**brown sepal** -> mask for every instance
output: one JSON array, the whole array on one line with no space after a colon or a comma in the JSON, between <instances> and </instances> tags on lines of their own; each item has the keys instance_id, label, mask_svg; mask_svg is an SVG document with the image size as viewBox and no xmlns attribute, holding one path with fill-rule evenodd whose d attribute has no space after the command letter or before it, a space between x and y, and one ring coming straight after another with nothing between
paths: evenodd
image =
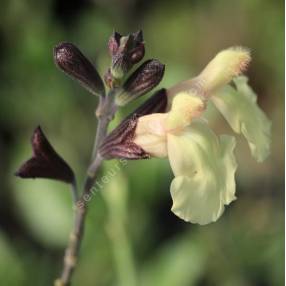
<instances>
[{"instance_id":1,"label":"brown sepal","mask_svg":"<svg viewBox=\"0 0 286 286\"><path fill-rule=\"evenodd\" d=\"M131 159L143 159L150 158L150 155L143 150L140 146L136 145L133 141L135 134L137 123L139 117L153 113L160 113L165 112L167 105L167 94L165 89L162 89L157 92L151 97L143 104L120 123L103 141L99 149L99 152L102 157L106 159L120 158Z\"/></svg>"},{"instance_id":2,"label":"brown sepal","mask_svg":"<svg viewBox=\"0 0 286 286\"><path fill-rule=\"evenodd\" d=\"M72 183L74 180L74 174L72 170L69 166L56 152L48 141L40 127L37 127L34 132L31 140L33 152L33 156L21 166L15 175L24 178L47 178L51 179L58 180L68 183Z\"/></svg>"}]
</instances>

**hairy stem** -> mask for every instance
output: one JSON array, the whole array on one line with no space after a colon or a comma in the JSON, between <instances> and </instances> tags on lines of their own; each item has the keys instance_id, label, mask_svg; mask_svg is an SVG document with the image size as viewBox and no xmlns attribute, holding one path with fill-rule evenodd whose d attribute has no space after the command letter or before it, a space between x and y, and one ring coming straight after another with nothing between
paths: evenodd
<instances>
[{"instance_id":1,"label":"hairy stem","mask_svg":"<svg viewBox=\"0 0 286 286\"><path fill-rule=\"evenodd\" d=\"M92 154L92 158L94 161L97 155L97 150L102 140L106 135L108 126L110 121L112 120L114 115L116 111L116 108L114 102L114 92L111 90L107 97L100 97L100 101L98 107L96 111L96 115L98 119L98 123L95 140L93 149Z\"/></svg>"},{"instance_id":2,"label":"hairy stem","mask_svg":"<svg viewBox=\"0 0 286 286\"><path fill-rule=\"evenodd\" d=\"M98 148L100 144L106 135L108 126L113 117L115 112L114 101L112 94L109 94L107 97L101 98L96 114L98 118L98 123L96 135L94 148L92 156L92 161L89 167L87 172L87 176L84 184L83 191L81 197L77 201L75 205L75 217L74 224L65 253L64 259L64 263L62 273L60 278L55 281L55 286L65 286L70 285L73 273L76 266L79 254L80 247L83 237L85 220L87 212L87 203L90 199L88 198L90 194L93 185L96 179L98 170L100 167L103 160L98 153Z\"/></svg>"},{"instance_id":3,"label":"hairy stem","mask_svg":"<svg viewBox=\"0 0 286 286\"><path fill-rule=\"evenodd\" d=\"M78 193L76 180L75 178L71 185L71 192L73 204L76 205L76 204L78 200Z\"/></svg>"}]
</instances>

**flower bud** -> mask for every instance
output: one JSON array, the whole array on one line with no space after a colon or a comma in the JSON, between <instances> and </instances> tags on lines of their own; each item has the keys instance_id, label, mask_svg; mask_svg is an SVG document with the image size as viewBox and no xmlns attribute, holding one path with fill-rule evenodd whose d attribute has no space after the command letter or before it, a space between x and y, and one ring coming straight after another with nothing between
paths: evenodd
<instances>
[{"instance_id":1,"label":"flower bud","mask_svg":"<svg viewBox=\"0 0 286 286\"><path fill-rule=\"evenodd\" d=\"M142 30L140 30L132 34L134 38L135 45L134 49L131 49L130 54L130 60L132 64L136 64L142 60L145 54L145 48L143 40L143 34Z\"/></svg>"},{"instance_id":2,"label":"flower bud","mask_svg":"<svg viewBox=\"0 0 286 286\"><path fill-rule=\"evenodd\" d=\"M150 154L147 152L140 146L134 142L136 129L139 118L145 115L154 113L163 112L166 110L167 104L167 97L165 89L162 89L157 92L151 97L142 105L121 122L104 140L99 148L99 152L102 157L106 159L118 158L133 159L143 159L150 158Z\"/></svg>"},{"instance_id":3,"label":"flower bud","mask_svg":"<svg viewBox=\"0 0 286 286\"><path fill-rule=\"evenodd\" d=\"M151 90L159 84L162 79L164 74L165 66L157 60L148 60L141 65L127 80L116 96L116 101L117 105L122 106L128 104L132 100L137 98L143 95Z\"/></svg>"},{"instance_id":4,"label":"flower bud","mask_svg":"<svg viewBox=\"0 0 286 286\"><path fill-rule=\"evenodd\" d=\"M72 170L69 166L56 152L48 141L40 127L35 129L35 130L31 140L33 152L32 158L25 162L18 170L15 175L23 178L47 178L51 179L58 180L68 183L72 183L74 180L74 174Z\"/></svg>"},{"instance_id":5,"label":"flower bud","mask_svg":"<svg viewBox=\"0 0 286 286\"><path fill-rule=\"evenodd\" d=\"M108 42L108 47L110 55L112 56L116 54L118 50L120 44L120 40L122 36L122 35L116 32L114 32L112 36L110 38Z\"/></svg>"},{"instance_id":6,"label":"flower bud","mask_svg":"<svg viewBox=\"0 0 286 286\"><path fill-rule=\"evenodd\" d=\"M143 41L143 35L142 31L137 31L137 32L130 34L126 36L123 36L116 32L110 37L108 44L109 51L112 58L111 72L112 76L116 79L120 79L131 69L133 65L139 62L143 58L145 53L145 49Z\"/></svg>"},{"instance_id":7,"label":"flower bud","mask_svg":"<svg viewBox=\"0 0 286 286\"><path fill-rule=\"evenodd\" d=\"M91 63L81 52L77 47L70 43L61 43L54 48L54 56L55 62L59 68L67 74L81 83L87 90L93 94L98 95L104 95L105 91L104 84L100 76L95 68Z\"/></svg>"}]
</instances>

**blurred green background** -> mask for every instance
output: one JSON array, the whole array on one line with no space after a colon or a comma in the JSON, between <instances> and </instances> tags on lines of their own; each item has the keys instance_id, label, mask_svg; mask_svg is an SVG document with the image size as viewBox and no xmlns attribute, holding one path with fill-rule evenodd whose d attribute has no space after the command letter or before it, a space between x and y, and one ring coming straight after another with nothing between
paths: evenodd
<instances>
[{"instance_id":1,"label":"blurred green background","mask_svg":"<svg viewBox=\"0 0 286 286\"><path fill-rule=\"evenodd\" d=\"M54 66L51 49L60 41L70 41L77 45L97 66L102 75L110 61L107 51L107 41L114 28L124 34L143 28L147 51L145 58L155 57L167 65L165 77L160 86L169 87L178 81L195 76L215 54L222 49L234 45L243 45L251 48L253 59L248 74L252 86L257 93L259 104L271 119L273 124L273 137L272 154L264 163L258 164L250 156L247 143L240 139L236 152L239 163L237 175L237 201L231 204L218 222L203 227L183 222L170 212L171 200L169 185L173 176L167 160L154 160L130 162L120 170L90 204L89 212L79 265L74 276L74 285L164 286L219 285L225 286L256 285L284 285L284 1L250 0L235 1L223 0L212 1L118 0L69 1L59 0L0 0L0 174L0 284L9 286L36 285L50 285L60 272L63 254L72 221L72 211L69 192L64 184L45 180L20 180L12 175L18 166L31 155L30 137L34 128L40 124L56 149L72 166L82 182L89 161L96 125L94 114L97 99L68 78ZM231 132L224 120L210 106L209 119L217 133ZM139 104L139 100L130 107L120 111L112 126ZM116 168L117 161L109 161L100 174Z\"/></svg>"}]
</instances>

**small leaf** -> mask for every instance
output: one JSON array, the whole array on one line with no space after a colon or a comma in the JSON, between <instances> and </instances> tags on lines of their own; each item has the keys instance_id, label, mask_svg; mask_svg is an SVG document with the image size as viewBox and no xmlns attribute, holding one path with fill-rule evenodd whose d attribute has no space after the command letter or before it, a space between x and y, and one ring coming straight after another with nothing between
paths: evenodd
<instances>
[{"instance_id":1,"label":"small leaf","mask_svg":"<svg viewBox=\"0 0 286 286\"><path fill-rule=\"evenodd\" d=\"M152 59L154 60L149 60L144 62L127 80L124 84L122 89L118 93L116 97L116 103L121 106L125 105L132 100L137 98L143 95L148 92L154 88L159 84L163 77L165 69L165 65L161 64L158 60Z\"/></svg>"},{"instance_id":2,"label":"small leaf","mask_svg":"<svg viewBox=\"0 0 286 286\"><path fill-rule=\"evenodd\" d=\"M95 68L91 63L81 52L77 47L70 43L61 43L54 48L54 56L55 62L59 68L67 74L81 83L87 90L93 94L98 95L104 95L105 91L104 84L100 76Z\"/></svg>"},{"instance_id":3,"label":"small leaf","mask_svg":"<svg viewBox=\"0 0 286 286\"><path fill-rule=\"evenodd\" d=\"M15 175L23 178L47 178L51 179L58 180L68 183L72 183L74 180L74 174L72 170L69 166L56 152L48 141L40 127L37 127L35 130L31 140L32 144L33 154L32 158L25 162L18 170Z\"/></svg>"},{"instance_id":4,"label":"small leaf","mask_svg":"<svg viewBox=\"0 0 286 286\"><path fill-rule=\"evenodd\" d=\"M150 155L144 151L141 147L134 143L133 141L135 134L138 118L144 115L160 112L164 112L166 108L167 104L167 97L165 89L162 89L157 92L151 97L142 105L121 122L105 139L101 145L99 149L99 153L106 159L118 158L135 159L145 159L150 157Z\"/></svg>"}]
</instances>

